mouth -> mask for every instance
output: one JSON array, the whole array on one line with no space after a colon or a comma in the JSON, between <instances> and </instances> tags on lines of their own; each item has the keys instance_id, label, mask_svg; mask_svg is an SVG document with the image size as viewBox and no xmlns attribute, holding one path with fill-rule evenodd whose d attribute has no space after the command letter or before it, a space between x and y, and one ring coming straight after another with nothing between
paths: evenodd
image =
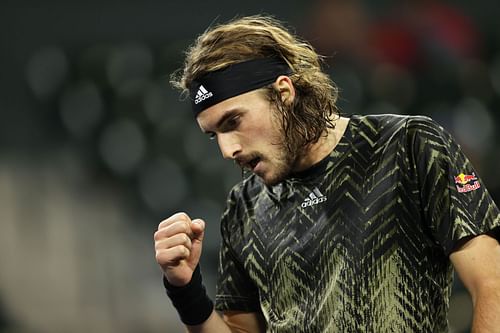
<instances>
[{"instance_id":1,"label":"mouth","mask_svg":"<svg viewBox=\"0 0 500 333\"><path fill-rule=\"evenodd\" d=\"M247 163L251 170L254 170L260 161L260 159L261 158L257 157L251 160Z\"/></svg>"},{"instance_id":2,"label":"mouth","mask_svg":"<svg viewBox=\"0 0 500 333\"><path fill-rule=\"evenodd\" d=\"M254 170L257 166L261 160L260 157L254 157L256 158L249 159L245 159L237 160L237 162L240 166L242 168L249 169L250 171L254 171Z\"/></svg>"}]
</instances>

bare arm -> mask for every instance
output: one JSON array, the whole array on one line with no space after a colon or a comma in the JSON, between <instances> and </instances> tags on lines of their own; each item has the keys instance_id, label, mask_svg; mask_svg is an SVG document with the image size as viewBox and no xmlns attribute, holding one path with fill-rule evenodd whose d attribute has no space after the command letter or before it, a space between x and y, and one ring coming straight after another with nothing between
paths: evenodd
<instances>
[{"instance_id":1,"label":"bare arm","mask_svg":"<svg viewBox=\"0 0 500 333\"><path fill-rule=\"evenodd\" d=\"M222 318L217 312L213 311L210 317L202 325L192 326L186 326L189 333L208 333L212 332L223 333L256 333L265 332L265 322L264 318L261 314L253 312L246 312L232 311L224 312Z\"/></svg>"},{"instance_id":2,"label":"bare arm","mask_svg":"<svg viewBox=\"0 0 500 333\"><path fill-rule=\"evenodd\" d=\"M473 323L472 332L477 333L496 332L500 332L500 246L497 240L487 235L481 235L469 240L456 251L451 254L450 258L459 276L471 295L474 308Z\"/></svg>"}]
</instances>

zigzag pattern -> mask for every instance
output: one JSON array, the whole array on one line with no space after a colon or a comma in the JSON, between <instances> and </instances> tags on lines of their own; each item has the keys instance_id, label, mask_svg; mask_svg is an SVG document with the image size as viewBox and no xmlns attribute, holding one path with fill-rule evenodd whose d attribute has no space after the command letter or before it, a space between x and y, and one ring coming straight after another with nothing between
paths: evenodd
<instances>
[{"instance_id":1,"label":"zigzag pattern","mask_svg":"<svg viewBox=\"0 0 500 333\"><path fill-rule=\"evenodd\" d=\"M454 245L462 237L500 226L500 214L484 187L466 195L455 190L454 177L461 172L472 173L472 167L448 134L427 117L377 116L353 116L342 140L329 157L301 178L292 178L271 189L264 187L256 177L251 176L233 190L221 224L223 238L216 301L218 310L262 311L268 322L268 332L447 332L448 299L451 292L452 270L448 257ZM316 186L327 198L326 202L303 208L300 204Z\"/></svg>"}]
</instances>

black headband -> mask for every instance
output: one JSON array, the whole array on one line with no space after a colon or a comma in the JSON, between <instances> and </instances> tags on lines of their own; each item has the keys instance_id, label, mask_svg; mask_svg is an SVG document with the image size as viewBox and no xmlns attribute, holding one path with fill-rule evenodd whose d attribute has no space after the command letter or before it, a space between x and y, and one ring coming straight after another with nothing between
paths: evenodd
<instances>
[{"instance_id":1,"label":"black headband","mask_svg":"<svg viewBox=\"0 0 500 333\"><path fill-rule=\"evenodd\" d=\"M197 80L192 82L190 90L190 95L195 116L207 108L227 99L255 89L261 88L275 81L278 76L283 75L289 75L293 72L286 62L281 58L265 58L255 59L231 65L223 69L211 72L202 77Z\"/></svg>"}]
</instances>

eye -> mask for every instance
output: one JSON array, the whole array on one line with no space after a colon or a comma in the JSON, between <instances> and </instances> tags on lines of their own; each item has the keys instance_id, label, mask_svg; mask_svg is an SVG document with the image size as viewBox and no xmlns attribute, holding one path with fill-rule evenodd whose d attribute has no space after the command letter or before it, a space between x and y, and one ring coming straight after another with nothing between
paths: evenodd
<instances>
[{"instance_id":1,"label":"eye","mask_svg":"<svg viewBox=\"0 0 500 333\"><path fill-rule=\"evenodd\" d=\"M233 117L232 117L225 121L225 122L223 125L222 131L225 132L233 130L237 128L240 122L240 117L241 116L237 115Z\"/></svg>"},{"instance_id":2,"label":"eye","mask_svg":"<svg viewBox=\"0 0 500 333\"><path fill-rule=\"evenodd\" d=\"M212 132L208 132L206 133L208 136L209 140L215 140L217 136L216 137L216 133Z\"/></svg>"}]
</instances>

